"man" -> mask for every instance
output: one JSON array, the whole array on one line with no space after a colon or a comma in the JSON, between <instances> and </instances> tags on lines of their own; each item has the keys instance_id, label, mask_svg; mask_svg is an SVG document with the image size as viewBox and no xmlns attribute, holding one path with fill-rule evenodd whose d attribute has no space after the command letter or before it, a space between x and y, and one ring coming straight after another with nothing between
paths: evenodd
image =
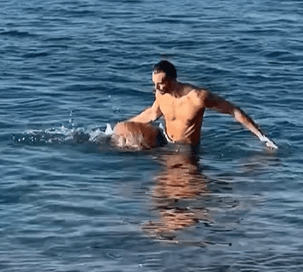
<instances>
[{"instance_id":1,"label":"man","mask_svg":"<svg viewBox=\"0 0 303 272\"><path fill-rule=\"evenodd\" d=\"M200 141L200 134L204 113L207 108L231 115L253 133L270 148L278 148L275 144L265 136L251 118L238 107L205 89L198 88L189 84L185 84L177 81L177 73L174 65L167 61L162 61L154 66L152 77L155 87L155 100L152 106L148 108L138 115L125 122L118 123L114 129L116 143L120 146L129 146L136 145L140 148L141 143L145 142L145 148L151 137L155 139L159 136L157 131L148 124L155 121L163 115L165 122L165 134L168 141L176 143L188 144L194 147L198 146ZM154 147L158 145L158 141L152 141L149 147ZM146 134L150 134L149 139L145 140Z\"/></svg>"}]
</instances>

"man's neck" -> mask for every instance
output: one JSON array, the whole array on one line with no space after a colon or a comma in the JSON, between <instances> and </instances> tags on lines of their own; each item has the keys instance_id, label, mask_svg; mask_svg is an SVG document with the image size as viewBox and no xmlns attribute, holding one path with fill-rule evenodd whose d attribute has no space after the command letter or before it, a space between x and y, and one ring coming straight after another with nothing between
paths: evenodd
<instances>
[{"instance_id":1,"label":"man's neck","mask_svg":"<svg viewBox=\"0 0 303 272\"><path fill-rule=\"evenodd\" d=\"M180 84L177 80L173 80L172 79L170 88L171 90L171 95L177 98L178 98L182 97L183 93L183 90L181 82Z\"/></svg>"}]
</instances>

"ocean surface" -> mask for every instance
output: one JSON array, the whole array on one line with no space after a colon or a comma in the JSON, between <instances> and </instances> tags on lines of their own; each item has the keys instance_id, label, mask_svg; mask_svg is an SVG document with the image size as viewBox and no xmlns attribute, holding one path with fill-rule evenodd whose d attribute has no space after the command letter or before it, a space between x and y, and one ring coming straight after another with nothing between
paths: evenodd
<instances>
[{"instance_id":1,"label":"ocean surface","mask_svg":"<svg viewBox=\"0 0 303 272\"><path fill-rule=\"evenodd\" d=\"M0 272L43 271L238 271L303 271L303 172L302 167L303 95L303 2L298 0L249 0L237 1L215 0L192 1L102 0L2 0L0 4L0 176ZM268 137L274 140L280 149L271 151L253 135L230 116L211 111L206 112L200 151L195 155L184 153L173 145L140 152L119 150L112 147L104 133L107 124L113 126L119 121L132 117L153 103L151 73L153 65L163 59L171 61L178 69L179 80L209 89L239 106L254 119ZM97 133L103 137L97 143L92 140Z\"/></svg>"}]
</instances>

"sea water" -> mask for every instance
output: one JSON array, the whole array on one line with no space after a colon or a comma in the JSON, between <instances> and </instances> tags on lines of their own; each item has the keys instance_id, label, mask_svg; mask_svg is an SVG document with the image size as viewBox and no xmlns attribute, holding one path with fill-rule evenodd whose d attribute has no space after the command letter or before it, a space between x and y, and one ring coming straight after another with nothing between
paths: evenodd
<instances>
[{"instance_id":1,"label":"sea water","mask_svg":"<svg viewBox=\"0 0 303 272\"><path fill-rule=\"evenodd\" d=\"M303 13L303 3L299 1L248 0L240 1L213 1L81 0L26 1L2 0L0 6L0 89L0 143L1 147L0 168L0 271L303 271L302 133ZM254 119L268 137L274 140L279 147L277 151L268 149L260 141L231 117L207 110L204 121L200 152L194 155L183 152L173 145L142 152L122 151L111 147L105 132L106 124L113 126L119 121L132 117L153 103L151 73L153 65L166 58L177 66L179 80L205 87L238 105ZM100 135L98 143L91 140Z\"/></svg>"}]
</instances>

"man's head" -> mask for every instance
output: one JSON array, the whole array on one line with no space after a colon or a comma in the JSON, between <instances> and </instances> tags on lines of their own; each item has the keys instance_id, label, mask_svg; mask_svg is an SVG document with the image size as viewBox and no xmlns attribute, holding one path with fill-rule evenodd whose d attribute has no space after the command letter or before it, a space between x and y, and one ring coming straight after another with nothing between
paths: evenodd
<instances>
[{"instance_id":1,"label":"man's head","mask_svg":"<svg viewBox=\"0 0 303 272\"><path fill-rule=\"evenodd\" d=\"M161 61L154 66L153 73L158 73L162 72L166 74L166 76L170 78L171 79L176 79L177 77L177 72L175 66L171 63L168 61L165 60Z\"/></svg>"},{"instance_id":2,"label":"man's head","mask_svg":"<svg viewBox=\"0 0 303 272\"><path fill-rule=\"evenodd\" d=\"M152 79L155 85L155 89L161 93L163 94L169 92L171 87L171 83L176 80L177 76L176 67L175 69L174 65L167 61L162 61L160 62L154 66L153 73L153 77Z\"/></svg>"}]
</instances>

